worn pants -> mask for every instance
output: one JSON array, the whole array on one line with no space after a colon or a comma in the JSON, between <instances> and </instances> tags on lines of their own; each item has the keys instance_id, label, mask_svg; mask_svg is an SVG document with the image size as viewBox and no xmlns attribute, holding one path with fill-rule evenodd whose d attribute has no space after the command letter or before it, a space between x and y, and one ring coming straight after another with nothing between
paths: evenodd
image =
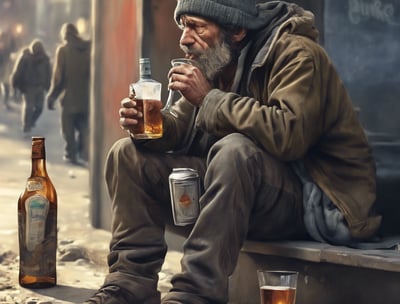
<instances>
[{"instance_id":1,"label":"worn pants","mask_svg":"<svg viewBox=\"0 0 400 304\"><path fill-rule=\"evenodd\" d=\"M201 211L198 219L184 244L181 273L175 275L172 279L173 287L161 303L228 303L228 278L234 270L240 249L246 238L260 240L289 238L304 233L302 217L302 194L300 182L288 165L276 160L243 135L234 133L227 136L215 143L211 148L206 159L195 157L156 153L137 149L128 137L115 143L109 154L106 166L106 179L112 203L112 237L108 259L110 273L106 276L105 285L118 285L124 290L127 303L143 303L147 304L160 303L160 295L157 291L158 274L163 263L167 248L164 237L165 224L172 223L168 183L168 176L173 168L186 167L197 169L204 185L204 192L200 199Z\"/></svg>"},{"instance_id":2,"label":"worn pants","mask_svg":"<svg viewBox=\"0 0 400 304\"><path fill-rule=\"evenodd\" d=\"M45 92L42 87L38 86L39 87L31 87L27 88L23 95L23 105L21 114L22 116L22 128L24 132L30 131L32 127L34 127L38 119L41 115L43 111L44 102L45 96Z\"/></svg>"},{"instance_id":3,"label":"worn pants","mask_svg":"<svg viewBox=\"0 0 400 304\"><path fill-rule=\"evenodd\" d=\"M72 113L67 110L63 108L61 114L61 130L63 138L65 142L65 151L64 153L66 157L72 160L76 160L78 156L83 160L88 161L88 147L89 143L88 132L89 114L84 112L80 113Z\"/></svg>"}]
</instances>

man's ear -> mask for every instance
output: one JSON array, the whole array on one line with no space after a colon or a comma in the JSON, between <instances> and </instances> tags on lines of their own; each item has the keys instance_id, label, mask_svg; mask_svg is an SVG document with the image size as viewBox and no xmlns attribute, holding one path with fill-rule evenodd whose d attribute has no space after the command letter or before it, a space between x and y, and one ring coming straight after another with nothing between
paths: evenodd
<instances>
[{"instance_id":1,"label":"man's ear","mask_svg":"<svg viewBox=\"0 0 400 304\"><path fill-rule=\"evenodd\" d=\"M242 41L245 37L247 33L247 30L243 28L238 30L232 35L232 41L237 43Z\"/></svg>"}]
</instances>

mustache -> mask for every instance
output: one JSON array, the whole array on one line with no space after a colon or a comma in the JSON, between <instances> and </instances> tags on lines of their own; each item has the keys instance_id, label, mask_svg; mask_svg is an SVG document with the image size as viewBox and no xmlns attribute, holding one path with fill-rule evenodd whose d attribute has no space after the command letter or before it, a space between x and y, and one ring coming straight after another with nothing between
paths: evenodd
<instances>
[{"instance_id":1,"label":"mustache","mask_svg":"<svg viewBox=\"0 0 400 304\"><path fill-rule=\"evenodd\" d=\"M180 49L187 55L193 55L197 57L202 55L204 53L200 50L197 50L189 47L185 45L180 44Z\"/></svg>"},{"instance_id":2,"label":"mustache","mask_svg":"<svg viewBox=\"0 0 400 304\"><path fill-rule=\"evenodd\" d=\"M195 64L202 71L205 76L209 81L213 81L217 74L221 72L223 68L231 62L233 53L231 48L229 44L223 41L221 43L208 50L196 49L189 46L183 45L180 44L180 47L188 56L193 55Z\"/></svg>"}]
</instances>

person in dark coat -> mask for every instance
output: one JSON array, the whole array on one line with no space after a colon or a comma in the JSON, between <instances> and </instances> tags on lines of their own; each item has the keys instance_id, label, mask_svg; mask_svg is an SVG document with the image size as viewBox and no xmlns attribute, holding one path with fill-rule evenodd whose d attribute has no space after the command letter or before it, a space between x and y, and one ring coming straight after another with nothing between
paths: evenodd
<instances>
[{"instance_id":1,"label":"person in dark coat","mask_svg":"<svg viewBox=\"0 0 400 304\"><path fill-rule=\"evenodd\" d=\"M65 141L65 147L64 160L73 163L77 163L79 158L84 161L88 161L88 131L89 109L89 92L90 70L90 57L91 45L90 41L83 40L80 36L77 29L73 24L65 23L62 27L60 32L64 43L57 48L56 53L56 59L53 71L51 86L47 99L47 104L49 109L53 111L56 100L60 97L61 109L61 129L62 135Z\"/></svg>"},{"instance_id":2,"label":"person in dark coat","mask_svg":"<svg viewBox=\"0 0 400 304\"><path fill-rule=\"evenodd\" d=\"M11 76L11 83L13 87L21 92L23 96L23 103L21 115L22 125L22 131L26 133L30 132L43 112L43 108L46 94L50 86L51 72L51 68L50 59L46 52L42 42L36 39L31 42L30 46L22 51L20 56L17 60Z\"/></svg>"}]
</instances>

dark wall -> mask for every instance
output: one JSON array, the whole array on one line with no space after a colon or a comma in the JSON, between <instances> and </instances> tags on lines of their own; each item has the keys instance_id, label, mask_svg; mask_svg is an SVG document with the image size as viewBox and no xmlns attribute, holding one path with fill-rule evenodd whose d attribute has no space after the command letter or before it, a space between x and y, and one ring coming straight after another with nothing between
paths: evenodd
<instances>
[{"instance_id":1,"label":"dark wall","mask_svg":"<svg viewBox=\"0 0 400 304\"><path fill-rule=\"evenodd\" d=\"M400 1L396 0L325 0L325 22L324 26L325 36L325 46L336 66L353 99L356 106L360 107L360 117L365 126L369 131L386 133L398 138L400 134L400 120L397 118L400 112Z\"/></svg>"},{"instance_id":2,"label":"dark wall","mask_svg":"<svg viewBox=\"0 0 400 304\"><path fill-rule=\"evenodd\" d=\"M381 228L381 234L400 234L399 220L400 208L399 200L400 170L400 122L398 118L400 110L400 1L396 0L325 0L324 19L325 47L336 66L349 92L356 107L360 108L359 116L368 134L377 165L377 211L384 216Z\"/></svg>"}]
</instances>

